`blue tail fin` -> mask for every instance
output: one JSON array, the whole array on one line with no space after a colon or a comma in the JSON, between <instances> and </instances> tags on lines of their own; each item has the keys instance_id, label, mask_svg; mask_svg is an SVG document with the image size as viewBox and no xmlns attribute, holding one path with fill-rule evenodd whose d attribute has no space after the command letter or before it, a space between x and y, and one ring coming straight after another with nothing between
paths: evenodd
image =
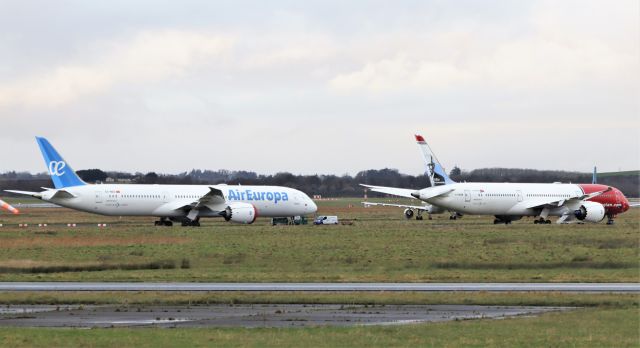
<instances>
[{"instance_id":1,"label":"blue tail fin","mask_svg":"<svg viewBox=\"0 0 640 348\"><path fill-rule=\"evenodd\" d=\"M86 185L86 183L80 179L72 169L45 138L39 137L35 137L43 156L49 173L56 189L61 189L67 187Z\"/></svg>"}]
</instances>

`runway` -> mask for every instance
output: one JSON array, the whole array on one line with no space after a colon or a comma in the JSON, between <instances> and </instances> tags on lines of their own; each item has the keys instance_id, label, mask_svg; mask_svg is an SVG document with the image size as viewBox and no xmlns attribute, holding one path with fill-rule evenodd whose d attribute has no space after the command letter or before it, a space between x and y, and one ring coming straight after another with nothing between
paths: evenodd
<instances>
[{"instance_id":1,"label":"runway","mask_svg":"<svg viewBox=\"0 0 640 348\"><path fill-rule=\"evenodd\" d=\"M399 325L458 320L483 319L502 319L520 316L533 316L549 312L560 312L576 309L571 307L448 305L377 305L303 304L218 304L216 305L156 306L133 305L129 306L79 305L13 305L0 307L0 327L65 327L70 328L119 327L243 327L251 328L262 327L295 327L340 326Z\"/></svg>"},{"instance_id":2,"label":"runway","mask_svg":"<svg viewBox=\"0 0 640 348\"><path fill-rule=\"evenodd\" d=\"M26 291L163 291L171 292L184 291L207 291L211 292L228 291L270 291L275 292L298 291L323 292L385 291L396 292L436 292L440 291L448 292L593 292L640 293L640 283L178 283L107 282L0 282L0 291L9 291L13 292Z\"/></svg>"}]
</instances>

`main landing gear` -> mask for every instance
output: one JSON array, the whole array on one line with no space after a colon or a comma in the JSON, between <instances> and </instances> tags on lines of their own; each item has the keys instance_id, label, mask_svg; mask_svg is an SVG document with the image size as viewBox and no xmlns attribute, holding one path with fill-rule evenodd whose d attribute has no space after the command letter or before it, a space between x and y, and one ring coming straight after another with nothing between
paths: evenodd
<instances>
[{"instance_id":1,"label":"main landing gear","mask_svg":"<svg viewBox=\"0 0 640 348\"><path fill-rule=\"evenodd\" d=\"M199 218L197 218L194 220L188 219L190 218L184 218L181 223L181 226L185 227L189 226L194 227L200 227Z\"/></svg>"},{"instance_id":2,"label":"main landing gear","mask_svg":"<svg viewBox=\"0 0 640 348\"><path fill-rule=\"evenodd\" d=\"M538 219L534 220L534 224L551 224L551 220L547 219L545 221L545 219L541 217Z\"/></svg>"},{"instance_id":3,"label":"main landing gear","mask_svg":"<svg viewBox=\"0 0 640 348\"><path fill-rule=\"evenodd\" d=\"M167 227L173 226L173 222L169 220L166 220L168 219L163 217L156 221L154 223L155 226L169 226Z\"/></svg>"},{"instance_id":4,"label":"main landing gear","mask_svg":"<svg viewBox=\"0 0 640 348\"><path fill-rule=\"evenodd\" d=\"M504 223L506 225L511 224L513 220L518 220L522 218L522 216L504 215L495 215L496 219L494 220L494 224L500 224Z\"/></svg>"},{"instance_id":5,"label":"main landing gear","mask_svg":"<svg viewBox=\"0 0 640 348\"><path fill-rule=\"evenodd\" d=\"M186 217L182 218L174 219L172 219L173 221L180 222L181 226L185 226L185 227L189 226L194 227L200 227L199 217L194 220L192 220ZM167 227L173 226L173 223L169 218L163 217L156 221L154 223L155 226L169 226Z\"/></svg>"},{"instance_id":6,"label":"main landing gear","mask_svg":"<svg viewBox=\"0 0 640 348\"><path fill-rule=\"evenodd\" d=\"M457 212L451 212L450 217L449 215L449 220L456 220L463 217L463 215Z\"/></svg>"}]
</instances>

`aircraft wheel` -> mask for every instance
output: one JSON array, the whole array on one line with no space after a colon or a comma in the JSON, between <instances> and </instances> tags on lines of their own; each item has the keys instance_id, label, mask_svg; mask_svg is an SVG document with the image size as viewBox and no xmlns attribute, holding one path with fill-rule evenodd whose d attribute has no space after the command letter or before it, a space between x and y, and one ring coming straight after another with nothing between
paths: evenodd
<instances>
[{"instance_id":1,"label":"aircraft wheel","mask_svg":"<svg viewBox=\"0 0 640 348\"><path fill-rule=\"evenodd\" d=\"M536 219L535 221L534 219L534 224L539 224L540 222L540 221Z\"/></svg>"},{"instance_id":2,"label":"aircraft wheel","mask_svg":"<svg viewBox=\"0 0 640 348\"><path fill-rule=\"evenodd\" d=\"M416 216L416 220L423 220L423 217L421 216Z\"/></svg>"},{"instance_id":3,"label":"aircraft wheel","mask_svg":"<svg viewBox=\"0 0 640 348\"><path fill-rule=\"evenodd\" d=\"M173 226L173 222L171 221L164 221L164 226L170 227Z\"/></svg>"},{"instance_id":4,"label":"aircraft wheel","mask_svg":"<svg viewBox=\"0 0 640 348\"><path fill-rule=\"evenodd\" d=\"M507 220L506 222L505 220L505 225L508 225L512 223L511 221Z\"/></svg>"},{"instance_id":5,"label":"aircraft wheel","mask_svg":"<svg viewBox=\"0 0 640 348\"><path fill-rule=\"evenodd\" d=\"M549 219L545 220L545 224L551 224L551 220L547 220Z\"/></svg>"},{"instance_id":6,"label":"aircraft wheel","mask_svg":"<svg viewBox=\"0 0 640 348\"><path fill-rule=\"evenodd\" d=\"M606 224L609 225L613 225L614 224L614 220L613 219L609 219L611 220L608 220Z\"/></svg>"},{"instance_id":7,"label":"aircraft wheel","mask_svg":"<svg viewBox=\"0 0 640 348\"><path fill-rule=\"evenodd\" d=\"M502 222L503 221L497 220L499 219L494 219L493 223L496 224L498 224Z\"/></svg>"},{"instance_id":8,"label":"aircraft wheel","mask_svg":"<svg viewBox=\"0 0 640 348\"><path fill-rule=\"evenodd\" d=\"M162 226L162 221L155 221L154 224L154 226Z\"/></svg>"}]
</instances>

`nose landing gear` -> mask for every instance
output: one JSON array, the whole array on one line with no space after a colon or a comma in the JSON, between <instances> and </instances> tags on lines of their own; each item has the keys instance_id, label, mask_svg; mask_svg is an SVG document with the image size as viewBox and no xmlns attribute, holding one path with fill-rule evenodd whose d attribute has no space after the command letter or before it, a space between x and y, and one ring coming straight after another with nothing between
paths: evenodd
<instances>
[{"instance_id":1,"label":"nose landing gear","mask_svg":"<svg viewBox=\"0 0 640 348\"><path fill-rule=\"evenodd\" d=\"M534 220L534 224L551 224L551 221L548 219L545 220L543 217L539 217L541 218Z\"/></svg>"},{"instance_id":2,"label":"nose landing gear","mask_svg":"<svg viewBox=\"0 0 640 348\"><path fill-rule=\"evenodd\" d=\"M609 225L613 225L614 223L614 215L612 214L608 214L607 217L607 223L605 224Z\"/></svg>"}]
</instances>

